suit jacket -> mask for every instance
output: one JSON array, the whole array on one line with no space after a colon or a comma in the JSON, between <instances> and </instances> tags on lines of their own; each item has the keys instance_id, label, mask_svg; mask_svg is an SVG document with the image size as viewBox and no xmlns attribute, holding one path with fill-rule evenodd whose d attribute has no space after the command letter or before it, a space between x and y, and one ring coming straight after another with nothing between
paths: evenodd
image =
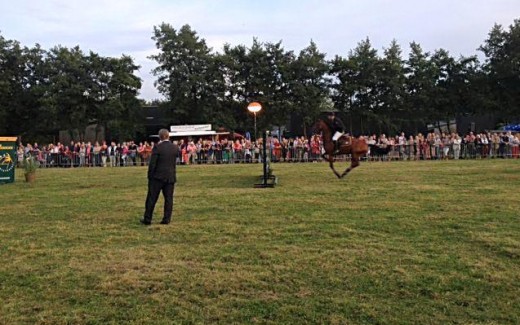
<instances>
[{"instance_id":1,"label":"suit jacket","mask_svg":"<svg viewBox=\"0 0 520 325\"><path fill-rule=\"evenodd\" d=\"M148 169L148 179L157 179L169 183L176 183L176 160L178 156L179 152L178 146L169 141L163 141L158 144L153 148L151 157Z\"/></svg>"}]
</instances>

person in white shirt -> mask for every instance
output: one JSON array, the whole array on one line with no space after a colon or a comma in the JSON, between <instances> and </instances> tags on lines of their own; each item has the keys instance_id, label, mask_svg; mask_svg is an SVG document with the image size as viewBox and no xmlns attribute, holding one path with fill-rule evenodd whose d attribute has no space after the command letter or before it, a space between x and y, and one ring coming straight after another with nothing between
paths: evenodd
<instances>
[{"instance_id":1,"label":"person in white shirt","mask_svg":"<svg viewBox=\"0 0 520 325\"><path fill-rule=\"evenodd\" d=\"M462 139L461 138L458 134L454 133L452 135L452 144L454 159L459 159L460 155Z\"/></svg>"}]
</instances>

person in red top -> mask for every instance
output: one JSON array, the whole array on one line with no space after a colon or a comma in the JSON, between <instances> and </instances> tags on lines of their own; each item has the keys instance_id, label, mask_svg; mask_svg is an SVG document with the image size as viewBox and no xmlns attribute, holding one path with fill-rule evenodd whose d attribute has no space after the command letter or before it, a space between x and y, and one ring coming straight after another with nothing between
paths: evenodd
<instances>
[{"instance_id":1,"label":"person in red top","mask_svg":"<svg viewBox=\"0 0 520 325\"><path fill-rule=\"evenodd\" d=\"M142 142L140 142L138 147L137 148L137 156L138 156L140 161L140 165L143 166L144 164L143 154L144 150L144 146Z\"/></svg>"},{"instance_id":2,"label":"person in red top","mask_svg":"<svg viewBox=\"0 0 520 325\"><path fill-rule=\"evenodd\" d=\"M320 155L320 140L318 135L314 135L312 138L311 143L311 151L312 159L318 159L318 158Z\"/></svg>"},{"instance_id":3,"label":"person in red top","mask_svg":"<svg viewBox=\"0 0 520 325\"><path fill-rule=\"evenodd\" d=\"M280 161L281 157L281 150L282 148L281 144L277 138L274 138L273 141L273 151L274 161L276 162Z\"/></svg>"},{"instance_id":4,"label":"person in red top","mask_svg":"<svg viewBox=\"0 0 520 325\"><path fill-rule=\"evenodd\" d=\"M186 163L189 164L193 163L195 159L197 152L197 148L194 142L192 141L190 141L188 145L186 150L187 152L187 156Z\"/></svg>"},{"instance_id":5,"label":"person in red top","mask_svg":"<svg viewBox=\"0 0 520 325\"><path fill-rule=\"evenodd\" d=\"M145 142L144 147L142 153L142 157L146 165L147 164L149 163L149 159L152 152L152 146L147 142Z\"/></svg>"},{"instance_id":6,"label":"person in red top","mask_svg":"<svg viewBox=\"0 0 520 325\"><path fill-rule=\"evenodd\" d=\"M182 147L181 145L181 151L182 163L187 165L188 163L189 165L189 158L187 150L187 146L183 145Z\"/></svg>"},{"instance_id":7,"label":"person in red top","mask_svg":"<svg viewBox=\"0 0 520 325\"><path fill-rule=\"evenodd\" d=\"M233 145L233 149L234 153L235 162L238 161L240 161L242 157L242 145L238 139L237 139Z\"/></svg>"}]
</instances>

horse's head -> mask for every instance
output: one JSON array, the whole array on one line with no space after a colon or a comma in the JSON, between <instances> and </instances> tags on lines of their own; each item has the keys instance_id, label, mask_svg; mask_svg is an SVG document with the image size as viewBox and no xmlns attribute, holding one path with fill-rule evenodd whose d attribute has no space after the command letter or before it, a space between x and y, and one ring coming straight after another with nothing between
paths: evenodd
<instances>
[{"instance_id":1,"label":"horse's head","mask_svg":"<svg viewBox=\"0 0 520 325\"><path fill-rule=\"evenodd\" d=\"M319 118L318 118L315 123L313 127L314 131L314 133L318 134L323 132L324 131L329 129L328 125L327 124L323 119Z\"/></svg>"},{"instance_id":2,"label":"horse's head","mask_svg":"<svg viewBox=\"0 0 520 325\"><path fill-rule=\"evenodd\" d=\"M317 119L312 128L314 134L319 134L321 131L320 123L320 119Z\"/></svg>"}]
</instances>

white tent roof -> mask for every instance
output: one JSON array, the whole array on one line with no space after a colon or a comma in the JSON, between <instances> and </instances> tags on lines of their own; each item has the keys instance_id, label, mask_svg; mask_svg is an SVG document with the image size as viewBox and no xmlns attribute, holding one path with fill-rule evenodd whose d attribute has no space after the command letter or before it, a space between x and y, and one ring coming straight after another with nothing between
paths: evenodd
<instances>
[{"instance_id":1,"label":"white tent roof","mask_svg":"<svg viewBox=\"0 0 520 325\"><path fill-rule=\"evenodd\" d=\"M199 136L210 136L218 134L214 131L178 131L176 132L171 132L169 133L170 137L180 137Z\"/></svg>"}]
</instances>

